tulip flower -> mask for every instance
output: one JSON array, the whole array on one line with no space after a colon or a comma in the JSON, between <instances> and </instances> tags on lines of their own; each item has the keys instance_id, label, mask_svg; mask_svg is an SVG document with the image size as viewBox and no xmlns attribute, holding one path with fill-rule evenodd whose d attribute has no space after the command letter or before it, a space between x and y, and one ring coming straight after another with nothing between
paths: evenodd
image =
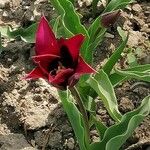
<instances>
[{"instance_id":1,"label":"tulip flower","mask_svg":"<svg viewBox=\"0 0 150 150\"><path fill-rule=\"evenodd\" d=\"M79 54L80 48L84 40L84 36L82 34L78 34L70 38L66 39L62 38L58 39L57 40L54 34L45 17L42 17L39 24L36 35L35 52L36 55L32 57L32 58L36 65L36 68L32 70L29 74L26 75L25 79L32 79L41 78L45 79L51 84L56 87L60 89L66 89L67 86L73 87L78 81L81 75L86 74L94 73L96 71L90 67L83 59Z\"/></svg>"}]
</instances>

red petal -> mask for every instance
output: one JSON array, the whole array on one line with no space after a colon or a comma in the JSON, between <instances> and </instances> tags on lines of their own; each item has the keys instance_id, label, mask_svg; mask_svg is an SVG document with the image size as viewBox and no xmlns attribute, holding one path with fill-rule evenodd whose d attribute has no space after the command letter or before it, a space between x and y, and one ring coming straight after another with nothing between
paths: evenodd
<instances>
[{"instance_id":1,"label":"red petal","mask_svg":"<svg viewBox=\"0 0 150 150\"><path fill-rule=\"evenodd\" d=\"M35 50L37 55L49 54L58 55L59 53L59 51L57 41L53 32L51 28L48 23L48 22L44 16L42 17L37 30L36 37L36 42L35 47L36 45Z\"/></svg>"},{"instance_id":2,"label":"red petal","mask_svg":"<svg viewBox=\"0 0 150 150\"><path fill-rule=\"evenodd\" d=\"M79 60L77 67L75 71L75 73L76 73L80 75L85 74L95 73L96 71L90 66L80 57Z\"/></svg>"},{"instance_id":3,"label":"red petal","mask_svg":"<svg viewBox=\"0 0 150 150\"><path fill-rule=\"evenodd\" d=\"M40 78L47 79L45 75L39 67L37 67L34 69L28 74L23 78L25 79L33 79Z\"/></svg>"},{"instance_id":4,"label":"red petal","mask_svg":"<svg viewBox=\"0 0 150 150\"><path fill-rule=\"evenodd\" d=\"M61 38L59 42L60 48L63 46L65 46L69 49L68 50L72 57L74 62L78 60L80 48L84 40L84 36L81 34L77 34L79 35L76 35L72 37L69 39L65 39Z\"/></svg>"},{"instance_id":5,"label":"red petal","mask_svg":"<svg viewBox=\"0 0 150 150\"><path fill-rule=\"evenodd\" d=\"M65 82L67 85L68 79L68 77L72 75L74 71L73 69L67 68L69 69L64 69L60 70L58 74L55 76L53 80L51 80L49 81L53 84L58 84L59 85Z\"/></svg>"},{"instance_id":6,"label":"red petal","mask_svg":"<svg viewBox=\"0 0 150 150\"><path fill-rule=\"evenodd\" d=\"M49 72L48 68L51 62L52 61L57 58L59 58L59 56L46 54L47 55L43 55L33 56L32 58L35 63L37 63L40 68L44 73L49 74Z\"/></svg>"},{"instance_id":7,"label":"red petal","mask_svg":"<svg viewBox=\"0 0 150 150\"><path fill-rule=\"evenodd\" d=\"M32 58L35 63L45 61L50 62L56 58L61 58L59 56L55 55L46 54L44 55L33 56Z\"/></svg>"}]
</instances>

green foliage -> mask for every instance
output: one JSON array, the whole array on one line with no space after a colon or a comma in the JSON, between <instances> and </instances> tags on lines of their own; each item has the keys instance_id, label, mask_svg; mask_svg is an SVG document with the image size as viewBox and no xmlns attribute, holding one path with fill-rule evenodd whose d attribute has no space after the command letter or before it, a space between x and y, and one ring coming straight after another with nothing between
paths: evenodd
<instances>
[{"instance_id":1,"label":"green foliage","mask_svg":"<svg viewBox=\"0 0 150 150\"><path fill-rule=\"evenodd\" d=\"M121 53L122 53L125 47L128 40L128 35L125 40L126 41L123 41L111 56L103 67L103 69L107 74L111 74L110 73L116 63L120 58L121 57Z\"/></svg>"},{"instance_id":2,"label":"green foliage","mask_svg":"<svg viewBox=\"0 0 150 150\"><path fill-rule=\"evenodd\" d=\"M150 82L150 64L146 64L148 65L143 65L128 69L129 70L120 70L115 68L115 72L120 75L123 76L130 78L132 78L145 81L148 82ZM138 71L137 69L138 67ZM146 71L145 69L146 67ZM145 68L142 68L143 67Z\"/></svg>"},{"instance_id":3,"label":"green foliage","mask_svg":"<svg viewBox=\"0 0 150 150\"><path fill-rule=\"evenodd\" d=\"M107 6L106 7L104 11L105 12L109 12L114 10L121 9L125 8L128 4L134 2L134 0L111 0Z\"/></svg>"},{"instance_id":4,"label":"green foliage","mask_svg":"<svg viewBox=\"0 0 150 150\"><path fill-rule=\"evenodd\" d=\"M116 96L112 85L106 73L102 70L100 72L95 75L95 77L90 77L87 81L87 82L96 92L103 102L108 112L113 119L118 122L119 120L120 122L121 116L121 115L118 109L118 106Z\"/></svg>"},{"instance_id":5,"label":"green foliage","mask_svg":"<svg viewBox=\"0 0 150 150\"><path fill-rule=\"evenodd\" d=\"M101 120L97 120L97 118L96 117L92 115L92 119L96 127L99 134L99 137L102 139L105 133L105 132L107 129L106 125L103 124Z\"/></svg>"},{"instance_id":6,"label":"green foliage","mask_svg":"<svg viewBox=\"0 0 150 150\"><path fill-rule=\"evenodd\" d=\"M79 143L80 149L83 150L88 150L86 141L85 140L85 133L83 125L82 126L83 122L82 116L81 114L73 102L73 99L69 91L69 90L65 91L58 91L59 95L60 98L63 105L63 107L67 114L74 131L74 132Z\"/></svg>"},{"instance_id":7,"label":"green foliage","mask_svg":"<svg viewBox=\"0 0 150 150\"><path fill-rule=\"evenodd\" d=\"M61 14L62 23L66 29L70 31L71 33L75 35L76 34L82 33L86 38L82 46L81 50L81 54L83 57L87 62L91 61L90 58L91 53L86 49L87 47L88 42L89 38L89 35L85 27L81 24L80 19L78 14L75 10L74 6L73 5L70 1L66 0L50 0L50 1L53 5L54 7L57 11L60 16ZM70 36L70 35L71 34L67 35ZM69 14L68 12L69 9Z\"/></svg>"},{"instance_id":8,"label":"green foliage","mask_svg":"<svg viewBox=\"0 0 150 150\"><path fill-rule=\"evenodd\" d=\"M105 132L103 139L99 142L93 143L91 145L90 150L99 150L97 149L106 150L112 150L113 147L115 150L119 150L119 149L126 140L130 137L132 133L139 124L143 121L144 117L148 115L150 112L150 96L149 96L145 98L144 99L140 107L137 109L133 111L127 113L122 117L121 122L108 128Z\"/></svg>"},{"instance_id":9,"label":"green foliage","mask_svg":"<svg viewBox=\"0 0 150 150\"><path fill-rule=\"evenodd\" d=\"M2 35L13 39L17 37L21 37L22 40L29 43L34 43L35 41L35 33L37 28L37 24L35 23L33 24L27 28L26 29L22 28L21 28L14 30L13 30L9 27L0 27L0 31Z\"/></svg>"}]
</instances>

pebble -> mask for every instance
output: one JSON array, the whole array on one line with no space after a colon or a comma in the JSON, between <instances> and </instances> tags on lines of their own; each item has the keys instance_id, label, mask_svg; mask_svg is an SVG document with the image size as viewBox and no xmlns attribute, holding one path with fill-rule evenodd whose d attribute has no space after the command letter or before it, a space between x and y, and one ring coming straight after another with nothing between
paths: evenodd
<instances>
[{"instance_id":1,"label":"pebble","mask_svg":"<svg viewBox=\"0 0 150 150\"><path fill-rule=\"evenodd\" d=\"M137 12L141 12L142 11L142 7L138 4L134 4L132 7L133 11Z\"/></svg>"},{"instance_id":2,"label":"pebble","mask_svg":"<svg viewBox=\"0 0 150 150\"><path fill-rule=\"evenodd\" d=\"M2 9L8 7L10 3L10 0L0 0L0 8Z\"/></svg>"},{"instance_id":3,"label":"pebble","mask_svg":"<svg viewBox=\"0 0 150 150\"><path fill-rule=\"evenodd\" d=\"M72 150L73 150L75 146L75 142L73 138L72 137L68 139L66 144L69 149Z\"/></svg>"},{"instance_id":4,"label":"pebble","mask_svg":"<svg viewBox=\"0 0 150 150\"><path fill-rule=\"evenodd\" d=\"M126 97L122 97L120 101L120 105L119 103L120 107L120 109L122 112L126 112L130 111L134 109L134 105L131 100L128 100L130 99Z\"/></svg>"},{"instance_id":5,"label":"pebble","mask_svg":"<svg viewBox=\"0 0 150 150\"><path fill-rule=\"evenodd\" d=\"M107 32L105 35L105 37L113 39L115 36L114 35Z\"/></svg>"}]
</instances>

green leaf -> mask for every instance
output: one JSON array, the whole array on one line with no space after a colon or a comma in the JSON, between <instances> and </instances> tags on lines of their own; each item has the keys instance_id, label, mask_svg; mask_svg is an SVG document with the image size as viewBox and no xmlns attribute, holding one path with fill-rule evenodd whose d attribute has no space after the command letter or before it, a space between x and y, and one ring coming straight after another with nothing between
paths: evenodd
<instances>
[{"instance_id":1,"label":"green leaf","mask_svg":"<svg viewBox=\"0 0 150 150\"><path fill-rule=\"evenodd\" d=\"M126 80L130 79L125 76L120 75L116 73L114 73L110 75L109 78L113 86L114 87Z\"/></svg>"},{"instance_id":2,"label":"green leaf","mask_svg":"<svg viewBox=\"0 0 150 150\"><path fill-rule=\"evenodd\" d=\"M145 76L150 69L150 64L145 64L147 65L140 65L130 68L122 70L114 69L117 71L113 73L109 76L109 78L111 82L114 87L120 83L126 80L132 79L130 78L137 79L147 81L149 81L149 77L150 78L148 75L147 77ZM140 75L136 73L139 72L140 72ZM117 72L118 71L120 72Z\"/></svg>"},{"instance_id":3,"label":"green leaf","mask_svg":"<svg viewBox=\"0 0 150 150\"><path fill-rule=\"evenodd\" d=\"M60 16L61 14L63 25L64 23L64 27L68 29L69 31L75 35L81 33L84 35L85 35L86 38L82 46L81 50L81 54L86 61L89 62L88 56L91 54L86 50L88 49L86 49L88 45L89 35L85 27L81 24L80 19L78 13L75 12L75 8L74 8L72 3L70 1L66 0L50 0L50 1L54 7L57 11Z\"/></svg>"},{"instance_id":4,"label":"green leaf","mask_svg":"<svg viewBox=\"0 0 150 150\"><path fill-rule=\"evenodd\" d=\"M33 24L27 28L26 29L22 28L16 29L17 30L12 30L11 28L7 26L3 27L0 27L0 31L2 35L8 37L8 38L12 38L13 39L17 37L21 37L22 40L29 43L35 43L35 33L37 28L37 24L35 23Z\"/></svg>"},{"instance_id":5,"label":"green leaf","mask_svg":"<svg viewBox=\"0 0 150 150\"><path fill-rule=\"evenodd\" d=\"M98 131L100 139L101 138L102 139L105 133L105 132L107 129L106 125L103 124L101 120L97 120L97 118L96 117L92 115L92 119Z\"/></svg>"},{"instance_id":6,"label":"green leaf","mask_svg":"<svg viewBox=\"0 0 150 150\"><path fill-rule=\"evenodd\" d=\"M131 52L127 54L127 61L130 67L133 67L138 65L137 59L133 53L134 52Z\"/></svg>"},{"instance_id":7,"label":"green leaf","mask_svg":"<svg viewBox=\"0 0 150 150\"><path fill-rule=\"evenodd\" d=\"M87 81L87 82L96 92L103 102L108 112L113 119L118 122L119 121L120 121L122 115L120 113L118 109L118 106L116 96L112 85L106 73L102 70L100 72L95 75L95 77L90 77Z\"/></svg>"},{"instance_id":8,"label":"green leaf","mask_svg":"<svg viewBox=\"0 0 150 150\"><path fill-rule=\"evenodd\" d=\"M120 45L114 52L103 67L103 69L107 74L111 74L110 73L112 69L116 63L120 58L121 57L121 53L122 53L125 47L128 40L128 35L125 40L126 41L123 41Z\"/></svg>"},{"instance_id":9,"label":"green leaf","mask_svg":"<svg viewBox=\"0 0 150 150\"><path fill-rule=\"evenodd\" d=\"M59 15L56 19L56 20L53 26L53 31L56 37L58 37L57 33L58 35L58 30L60 21L60 17Z\"/></svg>"},{"instance_id":10,"label":"green leaf","mask_svg":"<svg viewBox=\"0 0 150 150\"><path fill-rule=\"evenodd\" d=\"M121 30L123 29L119 26L118 25L117 30L122 39L122 41L125 41L126 39L126 35L124 30Z\"/></svg>"},{"instance_id":11,"label":"green leaf","mask_svg":"<svg viewBox=\"0 0 150 150\"><path fill-rule=\"evenodd\" d=\"M150 112L150 96L147 96L142 102L141 106L137 109L133 111L126 113L122 118L121 122L118 124L114 125L110 127L105 131L104 138L103 137L102 141L94 143L91 144L90 150L99 150L97 149L106 150L112 150L112 148L113 146L113 149L118 150L122 145L128 139L139 124L143 121L144 117L148 115Z\"/></svg>"},{"instance_id":12,"label":"green leaf","mask_svg":"<svg viewBox=\"0 0 150 150\"><path fill-rule=\"evenodd\" d=\"M107 6L104 11L105 12L103 13L108 12L119 9L123 9L124 8L129 4L135 1L133 0L111 0Z\"/></svg>"},{"instance_id":13,"label":"green leaf","mask_svg":"<svg viewBox=\"0 0 150 150\"><path fill-rule=\"evenodd\" d=\"M129 70L131 71L120 70L115 68L115 72L120 75L123 76L130 78L132 78L145 81L148 82L150 82L150 66L149 69L144 71L143 72L139 70L137 71L133 71Z\"/></svg>"},{"instance_id":14,"label":"green leaf","mask_svg":"<svg viewBox=\"0 0 150 150\"><path fill-rule=\"evenodd\" d=\"M80 149L83 150L87 150L85 139L85 133L84 129L82 125L83 121L81 113L79 111L73 102L73 98L70 93L69 90L65 91L60 91L59 89L58 94L59 92L59 96L61 100L63 107L67 114L72 126L77 139L79 143Z\"/></svg>"}]
</instances>

